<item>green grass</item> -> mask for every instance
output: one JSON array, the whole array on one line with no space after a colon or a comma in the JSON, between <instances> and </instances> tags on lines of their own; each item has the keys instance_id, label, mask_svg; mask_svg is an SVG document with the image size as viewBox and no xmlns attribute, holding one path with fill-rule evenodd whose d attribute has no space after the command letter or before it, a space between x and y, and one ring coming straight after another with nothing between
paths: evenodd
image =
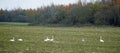
<instances>
[{"instance_id":1,"label":"green grass","mask_svg":"<svg viewBox=\"0 0 120 53\"><path fill-rule=\"evenodd\" d=\"M48 27L32 26L27 26L27 24L21 23L13 24L15 23L7 23L3 22L5 23L0 23L0 53L120 53L120 28L118 27L98 27L100 28L94 27ZM56 42L44 42L44 38L45 40L46 36L51 37L53 34L55 41L58 41ZM20 42L16 40L15 42L10 42L9 40L13 37L15 37L15 39L21 38L25 41L21 42ZM99 42L99 36L102 36L104 41L106 41L103 43ZM85 42L82 42L81 39L84 38L85 40ZM29 48L29 50L27 50L25 49ZM99 34L96 34L97 33Z\"/></svg>"},{"instance_id":2,"label":"green grass","mask_svg":"<svg viewBox=\"0 0 120 53\"><path fill-rule=\"evenodd\" d=\"M13 22L0 22L0 26L26 26L30 23L25 23Z\"/></svg>"}]
</instances>

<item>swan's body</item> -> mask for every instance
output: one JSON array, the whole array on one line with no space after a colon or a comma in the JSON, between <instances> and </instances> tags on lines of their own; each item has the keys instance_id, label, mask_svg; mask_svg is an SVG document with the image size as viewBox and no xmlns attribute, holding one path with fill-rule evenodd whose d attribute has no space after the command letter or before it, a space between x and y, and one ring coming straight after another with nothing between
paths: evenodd
<instances>
[{"instance_id":1,"label":"swan's body","mask_svg":"<svg viewBox=\"0 0 120 53\"><path fill-rule=\"evenodd\" d=\"M9 40L12 42L16 41L15 40L14 37L11 39Z\"/></svg>"},{"instance_id":2,"label":"swan's body","mask_svg":"<svg viewBox=\"0 0 120 53\"><path fill-rule=\"evenodd\" d=\"M43 40L46 42L51 40L47 37L47 38Z\"/></svg>"},{"instance_id":3,"label":"swan's body","mask_svg":"<svg viewBox=\"0 0 120 53\"><path fill-rule=\"evenodd\" d=\"M23 41L23 39L18 39L18 41Z\"/></svg>"},{"instance_id":4,"label":"swan's body","mask_svg":"<svg viewBox=\"0 0 120 53\"><path fill-rule=\"evenodd\" d=\"M104 40L100 39L100 42L104 42Z\"/></svg>"},{"instance_id":5,"label":"swan's body","mask_svg":"<svg viewBox=\"0 0 120 53\"><path fill-rule=\"evenodd\" d=\"M100 42L104 42L104 41L100 35Z\"/></svg>"}]
</instances>

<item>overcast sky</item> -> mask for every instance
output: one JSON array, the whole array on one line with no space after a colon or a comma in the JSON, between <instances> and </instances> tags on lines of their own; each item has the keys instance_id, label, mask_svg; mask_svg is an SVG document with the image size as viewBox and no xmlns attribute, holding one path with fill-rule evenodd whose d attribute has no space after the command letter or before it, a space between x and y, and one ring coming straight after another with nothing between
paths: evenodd
<instances>
[{"instance_id":1,"label":"overcast sky","mask_svg":"<svg viewBox=\"0 0 120 53\"><path fill-rule=\"evenodd\" d=\"M31 8L34 9L42 6L46 6L52 4L52 3L57 5L60 4L66 5L70 3L75 3L79 1L77 0L0 0L0 8L4 9L8 9L8 10L12 9L19 8L19 7L23 9L27 9ZM88 0L87 0L88 2L90 1ZM82 0L84 1L86 0Z\"/></svg>"}]
</instances>

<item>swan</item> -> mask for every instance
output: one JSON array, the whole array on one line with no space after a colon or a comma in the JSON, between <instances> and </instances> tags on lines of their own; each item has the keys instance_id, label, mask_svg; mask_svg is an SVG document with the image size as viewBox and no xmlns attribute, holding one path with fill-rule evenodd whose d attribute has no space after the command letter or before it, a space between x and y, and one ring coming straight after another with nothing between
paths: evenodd
<instances>
[{"instance_id":1,"label":"swan","mask_svg":"<svg viewBox=\"0 0 120 53\"><path fill-rule=\"evenodd\" d=\"M53 42L54 41L54 37L52 35L52 37L49 41Z\"/></svg>"},{"instance_id":2,"label":"swan","mask_svg":"<svg viewBox=\"0 0 120 53\"><path fill-rule=\"evenodd\" d=\"M104 39L103 41L102 36L100 36L100 42L104 42Z\"/></svg>"},{"instance_id":3,"label":"swan","mask_svg":"<svg viewBox=\"0 0 120 53\"><path fill-rule=\"evenodd\" d=\"M51 40L47 37L47 38L43 40L46 42Z\"/></svg>"},{"instance_id":4,"label":"swan","mask_svg":"<svg viewBox=\"0 0 120 53\"><path fill-rule=\"evenodd\" d=\"M14 36L12 39L9 40L12 42L16 41L15 40Z\"/></svg>"},{"instance_id":5,"label":"swan","mask_svg":"<svg viewBox=\"0 0 120 53\"><path fill-rule=\"evenodd\" d=\"M47 38L43 40L46 42L53 42L54 40L54 38L53 35L51 39L47 37Z\"/></svg>"},{"instance_id":6,"label":"swan","mask_svg":"<svg viewBox=\"0 0 120 53\"><path fill-rule=\"evenodd\" d=\"M18 41L23 41L23 39L18 39Z\"/></svg>"}]
</instances>

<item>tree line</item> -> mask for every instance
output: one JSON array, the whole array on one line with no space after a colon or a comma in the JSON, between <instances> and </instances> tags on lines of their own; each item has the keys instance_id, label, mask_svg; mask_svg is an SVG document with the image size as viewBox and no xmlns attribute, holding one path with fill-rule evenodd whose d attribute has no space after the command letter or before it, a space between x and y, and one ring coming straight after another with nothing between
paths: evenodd
<instances>
[{"instance_id":1,"label":"tree line","mask_svg":"<svg viewBox=\"0 0 120 53\"><path fill-rule=\"evenodd\" d=\"M54 25L58 26L56 25L61 26L74 26L89 25L107 25L116 26L120 26L120 6L111 6L106 4L94 3L95 4L91 3L90 3L84 6L82 6L81 2L79 2L75 4L63 5L56 5L52 4L51 6L36 8L38 9L22 9L20 8L12 10L6 10L0 9L0 22L27 22L31 24L29 25Z\"/></svg>"}]
</instances>

